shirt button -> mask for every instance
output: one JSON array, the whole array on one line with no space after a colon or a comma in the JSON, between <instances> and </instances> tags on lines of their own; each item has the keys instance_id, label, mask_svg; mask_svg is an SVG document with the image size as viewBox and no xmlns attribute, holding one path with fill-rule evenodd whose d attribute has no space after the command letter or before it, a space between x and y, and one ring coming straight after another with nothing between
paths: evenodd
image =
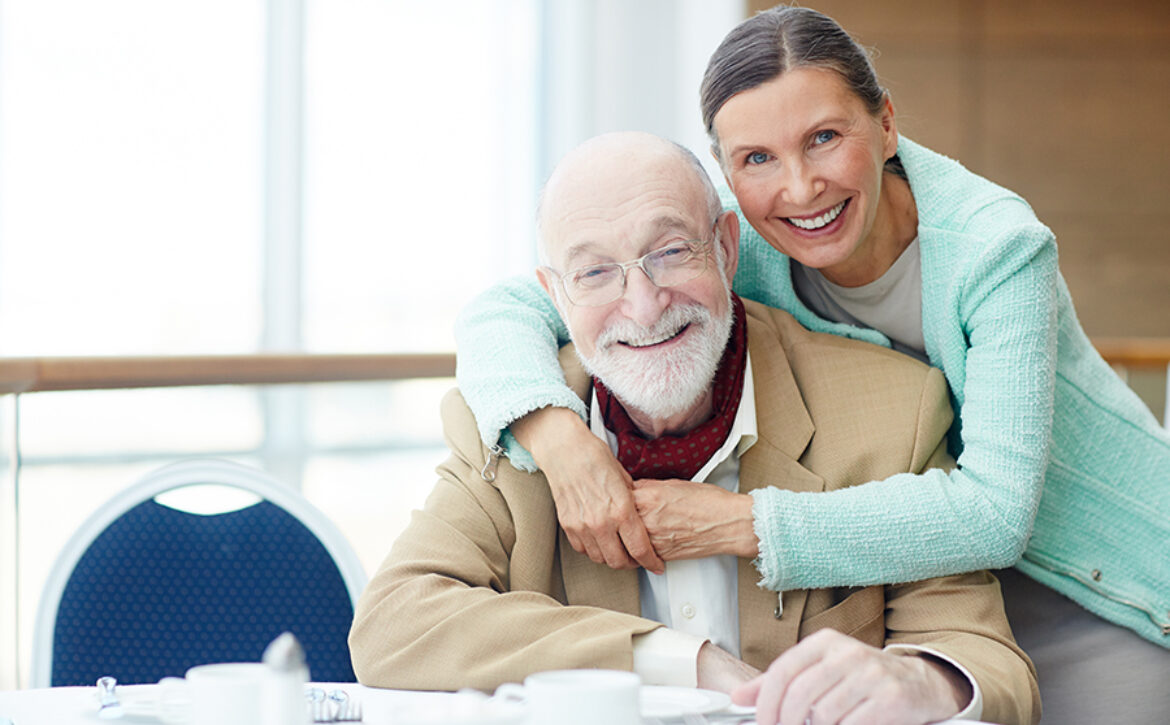
<instances>
[{"instance_id":1,"label":"shirt button","mask_svg":"<svg viewBox=\"0 0 1170 725\"><path fill-rule=\"evenodd\" d=\"M688 619L692 619L696 614L696 610L694 606L690 603L686 603L680 609L681 613L684 617Z\"/></svg>"}]
</instances>

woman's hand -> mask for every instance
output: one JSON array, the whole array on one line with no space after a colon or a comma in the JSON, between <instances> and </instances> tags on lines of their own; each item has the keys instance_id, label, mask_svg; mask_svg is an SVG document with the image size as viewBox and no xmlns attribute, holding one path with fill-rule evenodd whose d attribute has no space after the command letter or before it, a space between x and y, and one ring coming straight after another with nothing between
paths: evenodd
<instances>
[{"instance_id":1,"label":"woman's hand","mask_svg":"<svg viewBox=\"0 0 1170 725\"><path fill-rule=\"evenodd\" d=\"M571 546L594 561L618 569L645 568L656 573L664 573L664 564L655 551L634 503L631 492L632 480L615 458L604 441L595 436L578 416L568 409L550 407L534 411L513 423L510 428L517 441L528 450L547 477L559 520Z\"/></svg>"},{"instance_id":2,"label":"woman's hand","mask_svg":"<svg viewBox=\"0 0 1170 725\"><path fill-rule=\"evenodd\" d=\"M749 495L732 493L714 484L675 480L657 480L643 479L634 482L634 498L638 514L648 533L654 550L665 560L691 559L714 555L727 554L748 558L758 557L758 541L753 528L752 508L753 500Z\"/></svg>"},{"instance_id":3,"label":"woman's hand","mask_svg":"<svg viewBox=\"0 0 1170 725\"><path fill-rule=\"evenodd\" d=\"M833 630L823 628L778 656L765 673L733 691L733 701L741 705L755 705L758 725L774 725L778 723L811 723L815 725L880 725L886 723L924 723L944 720L961 711L972 696L966 678L948 665L928 658L887 653Z\"/></svg>"}]
</instances>

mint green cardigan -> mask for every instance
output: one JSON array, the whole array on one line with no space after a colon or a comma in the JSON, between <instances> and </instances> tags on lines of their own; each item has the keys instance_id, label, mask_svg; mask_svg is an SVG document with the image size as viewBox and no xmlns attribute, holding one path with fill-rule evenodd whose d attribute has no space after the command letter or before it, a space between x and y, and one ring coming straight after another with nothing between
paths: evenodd
<instances>
[{"instance_id":1,"label":"mint green cardigan","mask_svg":"<svg viewBox=\"0 0 1170 725\"><path fill-rule=\"evenodd\" d=\"M1022 198L966 170L960 164L903 138L898 151L918 207L924 337L929 361L945 373L957 415L948 443L959 464L955 470L898 475L859 487L815 495L767 488L756 495L754 513L762 551L756 563L764 587L779 590L901 582L983 568L1016 567L1103 617L1134 630L1151 641L1170 648L1170 436L1095 351L1080 326L1058 267L1055 239ZM505 430L508 423L535 409L555 404L585 414L581 400L564 386L555 352L569 337L554 307L534 280L517 278L490 289L470 304L457 323L459 387L477 418L485 444L502 448L515 466L531 470L534 462ZM775 250L744 222L735 288L740 295L788 311L808 328L890 346L882 333L820 319L794 293L788 258ZM837 531L870 530L870 544L863 552Z\"/></svg>"}]
</instances>

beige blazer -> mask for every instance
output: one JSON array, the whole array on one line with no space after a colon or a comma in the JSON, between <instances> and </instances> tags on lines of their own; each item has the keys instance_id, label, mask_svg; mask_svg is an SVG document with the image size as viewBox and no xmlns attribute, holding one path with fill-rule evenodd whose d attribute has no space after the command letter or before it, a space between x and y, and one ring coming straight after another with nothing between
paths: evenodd
<instances>
[{"instance_id":1,"label":"beige blazer","mask_svg":"<svg viewBox=\"0 0 1170 725\"><path fill-rule=\"evenodd\" d=\"M492 688L539 670L590 667L631 669L633 635L654 630L661 624L641 618L637 572L609 569L572 550L558 525L552 498L543 475L523 473L502 462L491 484L480 476L489 454L478 437L475 420L457 391L450 392L441 405L450 458L437 469L440 477L423 510L417 512L360 598L349 640L356 674L364 685L415 689ZM952 465L943 440L951 421L945 381L939 371L880 347L805 330L788 314L747 301L748 340L755 387L759 440L741 459L740 492L770 485L808 493L840 488L903 472ZM742 658L761 670L796 641L828 626L877 646L893 643L926 645L961 662L981 684L985 705L983 719L1002 723L1035 722L1040 715L1034 668L1013 640L1003 610L998 583L987 571L883 587L785 592L782 616L775 617L777 594L757 587L759 578L750 561L740 559L738 590ZM570 349L560 356L570 385L587 401L589 381Z\"/></svg>"}]
</instances>

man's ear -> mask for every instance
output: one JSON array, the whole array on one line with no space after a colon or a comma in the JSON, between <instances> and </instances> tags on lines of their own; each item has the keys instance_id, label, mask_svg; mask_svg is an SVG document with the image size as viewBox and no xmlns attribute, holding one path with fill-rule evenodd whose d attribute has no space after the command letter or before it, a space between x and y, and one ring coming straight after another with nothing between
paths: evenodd
<instances>
[{"instance_id":1,"label":"man's ear","mask_svg":"<svg viewBox=\"0 0 1170 725\"><path fill-rule=\"evenodd\" d=\"M539 282L542 287L549 296L562 318L567 322L567 318L561 304L561 300L556 283L557 278L552 269L544 266L536 267L535 272Z\"/></svg>"},{"instance_id":2,"label":"man's ear","mask_svg":"<svg viewBox=\"0 0 1170 725\"><path fill-rule=\"evenodd\" d=\"M738 258L740 231L738 215L734 211L726 210L717 218L716 227L719 231L718 241L724 252L724 269L729 285L734 278L738 265Z\"/></svg>"}]
</instances>

